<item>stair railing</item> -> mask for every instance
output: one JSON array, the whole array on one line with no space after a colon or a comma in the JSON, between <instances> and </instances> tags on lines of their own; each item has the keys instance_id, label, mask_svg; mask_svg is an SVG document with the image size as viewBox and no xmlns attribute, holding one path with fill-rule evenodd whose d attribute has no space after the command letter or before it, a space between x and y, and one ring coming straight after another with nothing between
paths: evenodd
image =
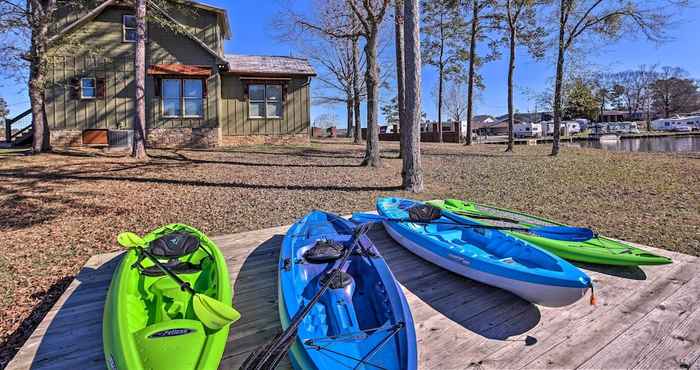
<instances>
[{"instance_id":1,"label":"stair railing","mask_svg":"<svg viewBox=\"0 0 700 370\"><path fill-rule=\"evenodd\" d=\"M12 126L16 123L20 121L25 117L31 114L31 109L28 109L14 118L10 118L5 120L5 141L10 144L14 138L19 137L26 132L32 128L31 124L18 131L15 133L12 132Z\"/></svg>"}]
</instances>

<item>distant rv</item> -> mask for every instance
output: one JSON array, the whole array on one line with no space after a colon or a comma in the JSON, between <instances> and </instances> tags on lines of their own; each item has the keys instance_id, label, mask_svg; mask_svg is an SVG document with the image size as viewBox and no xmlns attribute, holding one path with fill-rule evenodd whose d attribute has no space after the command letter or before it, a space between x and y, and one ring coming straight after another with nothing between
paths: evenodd
<instances>
[{"instance_id":1,"label":"distant rv","mask_svg":"<svg viewBox=\"0 0 700 370\"><path fill-rule=\"evenodd\" d=\"M700 116L691 116L687 117L678 117L662 119L658 119L651 122L651 129L658 131L688 132L694 130L700 130Z\"/></svg>"},{"instance_id":2,"label":"distant rv","mask_svg":"<svg viewBox=\"0 0 700 370\"><path fill-rule=\"evenodd\" d=\"M522 123L516 123L513 127L513 133L516 138L536 138L543 137L542 124L538 123L524 122Z\"/></svg>"},{"instance_id":3,"label":"distant rv","mask_svg":"<svg viewBox=\"0 0 700 370\"><path fill-rule=\"evenodd\" d=\"M640 132L638 124L635 122L613 122L609 123L597 123L590 126L590 136L598 136L610 134L618 135L631 134L639 134Z\"/></svg>"},{"instance_id":4,"label":"distant rv","mask_svg":"<svg viewBox=\"0 0 700 370\"><path fill-rule=\"evenodd\" d=\"M573 121L562 121L560 127L560 134L564 134L568 132L568 135L572 135L578 133L582 131L581 124L577 119ZM542 122L543 125L546 125L546 135L553 135L554 131L554 125L552 121L548 121L546 122Z\"/></svg>"}]
</instances>

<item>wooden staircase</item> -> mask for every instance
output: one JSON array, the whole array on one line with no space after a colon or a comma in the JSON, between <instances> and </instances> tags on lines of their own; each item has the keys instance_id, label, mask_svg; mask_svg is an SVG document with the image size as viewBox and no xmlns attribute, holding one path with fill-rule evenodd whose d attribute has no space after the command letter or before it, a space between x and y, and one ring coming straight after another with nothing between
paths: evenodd
<instances>
[{"instance_id":1,"label":"wooden staircase","mask_svg":"<svg viewBox=\"0 0 700 370\"><path fill-rule=\"evenodd\" d=\"M31 109L29 109L13 118L9 118L5 120L5 142L0 145L7 147L22 147L31 145L33 133L33 126L31 122ZM16 127L23 127L17 130Z\"/></svg>"}]
</instances>

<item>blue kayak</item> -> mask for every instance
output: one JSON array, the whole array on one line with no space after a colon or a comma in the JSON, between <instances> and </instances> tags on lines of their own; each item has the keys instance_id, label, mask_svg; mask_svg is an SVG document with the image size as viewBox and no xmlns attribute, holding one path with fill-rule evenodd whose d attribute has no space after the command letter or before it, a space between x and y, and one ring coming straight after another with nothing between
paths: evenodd
<instances>
[{"instance_id":1,"label":"blue kayak","mask_svg":"<svg viewBox=\"0 0 700 370\"><path fill-rule=\"evenodd\" d=\"M353 246L352 237L355 225L339 216L321 211L313 211L295 223L288 231L282 245L279 263L279 311L283 329L289 328L291 319L316 294L329 277L333 276L330 286L299 327L298 335L288 355L295 369L330 369L339 368L362 369L417 369L416 337L413 321L405 296L385 262L373 244L366 236L362 236L358 245L344 265L340 266L342 251ZM341 269L336 275L328 274L335 268Z\"/></svg>"},{"instance_id":2,"label":"blue kayak","mask_svg":"<svg viewBox=\"0 0 700 370\"><path fill-rule=\"evenodd\" d=\"M526 300L543 306L558 307L569 305L583 297L592 285L591 280L584 272L562 259L529 243L510 236L499 230L475 227L460 227L458 223L473 225L480 225L464 217L451 214L447 218L444 214L435 224L423 224L408 222L384 221L385 228L394 240L415 254L441 267L471 279L512 292ZM396 219L409 219L408 209L423 203L411 200L396 198L377 198L377 212L384 217Z\"/></svg>"}]
</instances>

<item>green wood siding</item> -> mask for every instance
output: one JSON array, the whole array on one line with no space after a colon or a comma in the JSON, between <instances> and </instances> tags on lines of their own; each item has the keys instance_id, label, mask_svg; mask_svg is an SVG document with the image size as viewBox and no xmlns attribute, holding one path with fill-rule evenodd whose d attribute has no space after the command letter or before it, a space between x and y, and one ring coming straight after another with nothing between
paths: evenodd
<instances>
[{"instance_id":1,"label":"green wood siding","mask_svg":"<svg viewBox=\"0 0 700 370\"><path fill-rule=\"evenodd\" d=\"M47 116L51 129L80 130L91 128L107 128L114 129L131 127L134 111L133 59L112 59L96 57L54 56L49 59L49 79L46 92L47 103L46 108ZM87 99L80 99L72 96L70 86L73 79L78 79L84 77L102 78L105 82L105 98Z\"/></svg>"},{"instance_id":2,"label":"green wood siding","mask_svg":"<svg viewBox=\"0 0 700 370\"><path fill-rule=\"evenodd\" d=\"M290 81L280 81L287 82L286 94L284 98L282 119L267 119L249 118L249 105L244 93L244 83L239 76L224 74L221 78L221 120L222 134L230 136L255 135L283 135L307 133L310 125L310 110L309 87L306 78L295 78Z\"/></svg>"},{"instance_id":3,"label":"green wood siding","mask_svg":"<svg viewBox=\"0 0 700 370\"><path fill-rule=\"evenodd\" d=\"M130 8L112 7L107 9L97 17L71 34L66 41L51 50L47 91L47 115L51 129L83 130L90 128L130 128L134 117L134 98L133 43L122 43L122 15L132 13ZM218 114L219 78L217 74L216 58L187 36L176 34L150 23L148 31L147 65L176 63L211 66L214 75L208 78L203 118L162 118L161 98L155 96L155 85L153 77L147 76L146 82L147 102L147 122L149 127L167 128L214 127L218 126ZM105 79L105 98L85 100L72 98L69 86L72 78L92 77ZM191 30L197 30L204 35L212 35L209 40L216 51L218 47L218 26L215 16L199 10L200 18L190 20ZM175 17L176 11L169 11Z\"/></svg>"}]
</instances>

